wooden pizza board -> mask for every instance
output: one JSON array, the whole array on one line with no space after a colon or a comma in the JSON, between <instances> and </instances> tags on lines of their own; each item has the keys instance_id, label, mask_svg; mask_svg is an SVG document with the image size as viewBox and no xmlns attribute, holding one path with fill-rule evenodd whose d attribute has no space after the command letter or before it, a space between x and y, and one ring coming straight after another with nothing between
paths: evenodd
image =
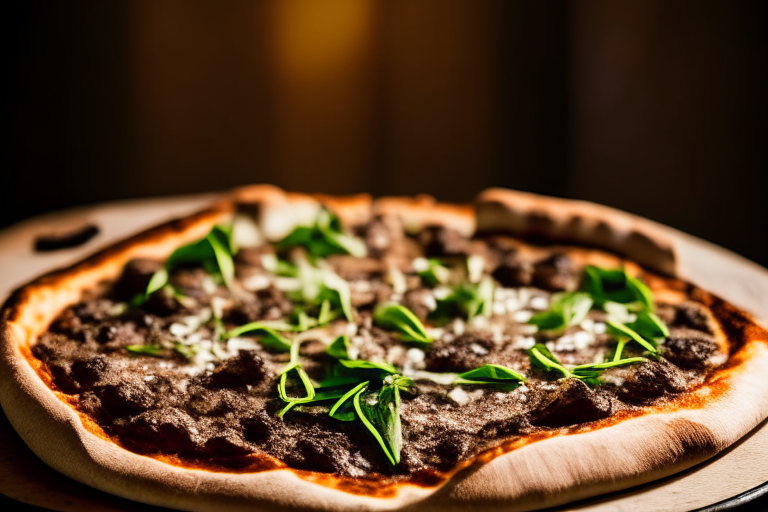
<instances>
[{"instance_id":1,"label":"wooden pizza board","mask_svg":"<svg viewBox=\"0 0 768 512\"><path fill-rule=\"evenodd\" d=\"M196 211L212 201L214 194L125 201L79 208L37 217L0 231L0 297L3 301L10 291L40 274L78 261L96 250L141 230L169 219ZM558 511L599 512L641 510L651 512L683 512L707 506L743 493L768 481L768 419L736 444L705 463L668 478L621 492L559 507ZM55 510L74 511L93 509L108 511L133 511L162 510L95 490L57 473L38 459L15 432L4 415L0 413L0 493L23 502ZM722 248L670 228L664 228L680 242L681 257L685 262L683 278L694 282L752 313L764 325L768 325L768 270ZM96 237L81 247L45 253L34 253L33 248L35 236L55 232L66 232L87 223L97 224L101 231Z\"/></svg>"}]
</instances>

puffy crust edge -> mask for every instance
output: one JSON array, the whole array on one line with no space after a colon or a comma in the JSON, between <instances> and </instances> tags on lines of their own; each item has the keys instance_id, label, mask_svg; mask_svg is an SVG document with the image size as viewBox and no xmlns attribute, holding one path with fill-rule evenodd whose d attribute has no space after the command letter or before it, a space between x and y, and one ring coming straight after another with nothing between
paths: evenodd
<instances>
[{"instance_id":1,"label":"puffy crust edge","mask_svg":"<svg viewBox=\"0 0 768 512\"><path fill-rule=\"evenodd\" d=\"M660 273L671 276L678 276L676 244L668 229L656 223L613 208L584 201L561 199L505 189L494 188L482 192L477 199L477 231L506 231L516 236L543 238L551 241L587 244L617 253Z\"/></svg>"},{"instance_id":2,"label":"puffy crust edge","mask_svg":"<svg viewBox=\"0 0 768 512\"><path fill-rule=\"evenodd\" d=\"M3 308L0 397L10 421L31 448L49 465L80 482L126 498L176 508L207 511L225 505L236 510L261 505L276 509L312 508L320 510L390 510L398 508L436 510L533 510L630 487L680 471L710 457L738 439L768 415L768 335L753 338L738 352L741 363L719 373L717 379L728 388L714 399L703 399L707 406L651 414L585 433L554 437L528 445L462 471L441 488L425 489L404 485L395 498L386 499L352 495L303 480L288 469L236 475L176 467L126 451L85 428L78 414L41 381L22 352L60 309L77 300L81 291L117 274L128 259L139 256L164 257L178 245L202 237L212 225L231 217L234 204L226 201L186 219L170 222L120 243L72 267L43 276L14 293ZM234 201L263 205L273 200L279 204L318 201L306 195L288 196L272 186L236 192ZM413 206L414 217L429 224L432 214L419 217L430 204L428 200L395 198L378 201L373 210L381 213ZM454 213L462 217L468 210L459 208ZM622 450L611 449L620 443Z\"/></svg>"}]
</instances>

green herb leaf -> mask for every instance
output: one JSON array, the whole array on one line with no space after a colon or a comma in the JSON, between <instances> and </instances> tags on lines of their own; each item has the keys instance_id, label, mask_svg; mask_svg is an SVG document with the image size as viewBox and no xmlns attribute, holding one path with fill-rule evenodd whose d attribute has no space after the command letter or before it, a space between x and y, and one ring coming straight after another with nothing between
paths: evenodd
<instances>
[{"instance_id":1,"label":"green herb leaf","mask_svg":"<svg viewBox=\"0 0 768 512\"><path fill-rule=\"evenodd\" d=\"M507 386L511 384L515 386L521 382L525 382L525 378L521 374L514 370L503 366L492 364L487 364L478 368L459 374L454 381L454 384L461 385L500 385Z\"/></svg>"},{"instance_id":2,"label":"green herb leaf","mask_svg":"<svg viewBox=\"0 0 768 512\"><path fill-rule=\"evenodd\" d=\"M278 392L281 399L288 404L277 414L280 418L293 407L298 404L306 403L310 402L314 399L316 394L314 386L306 373L301 366L299 359L299 350L301 342L296 341L290 346L291 361L281 373L278 385ZM288 396L287 389L288 376L291 372L295 372L301 383L305 392L305 396L299 397L292 397Z\"/></svg>"},{"instance_id":3,"label":"green herb leaf","mask_svg":"<svg viewBox=\"0 0 768 512\"><path fill-rule=\"evenodd\" d=\"M241 336L247 333L262 333L259 343L266 348L280 352L285 352L290 350L293 344L292 340L281 335L274 329L264 322L252 322L236 328L229 331L222 336L225 338L229 338Z\"/></svg>"},{"instance_id":4,"label":"green herb leaf","mask_svg":"<svg viewBox=\"0 0 768 512\"><path fill-rule=\"evenodd\" d=\"M573 325L578 325L585 319L592 306L593 301L589 294L582 292L571 292L567 293L560 293L553 295L550 305L550 310L534 315L527 323L536 325L540 331L562 331Z\"/></svg>"},{"instance_id":5,"label":"green herb leaf","mask_svg":"<svg viewBox=\"0 0 768 512\"><path fill-rule=\"evenodd\" d=\"M354 406L360 420L377 441L392 465L397 465L400 460L400 453L402 449L402 437L399 410L399 391L396 387L393 392L393 400L385 402L379 401L374 405L370 405L363 399L366 389L362 389L355 394L353 400Z\"/></svg>"},{"instance_id":6,"label":"green herb leaf","mask_svg":"<svg viewBox=\"0 0 768 512\"><path fill-rule=\"evenodd\" d=\"M331 301L327 299L322 302L319 313L318 312L317 324L321 326L325 325L339 316L338 312L333 311L331 308Z\"/></svg>"},{"instance_id":7,"label":"green herb leaf","mask_svg":"<svg viewBox=\"0 0 768 512\"><path fill-rule=\"evenodd\" d=\"M130 345L125 347L127 351L133 354L150 356L157 357L163 357L167 352L166 350L158 346L150 345Z\"/></svg>"},{"instance_id":8,"label":"green herb leaf","mask_svg":"<svg viewBox=\"0 0 768 512\"><path fill-rule=\"evenodd\" d=\"M447 282L450 274L450 272L439 260L431 258L430 259L418 258L413 263L414 269L417 273L428 285L433 286Z\"/></svg>"},{"instance_id":9,"label":"green herb leaf","mask_svg":"<svg viewBox=\"0 0 768 512\"><path fill-rule=\"evenodd\" d=\"M586 372L598 371L620 366L639 363L648 361L648 359L643 357L632 357L629 358L612 361L601 363L597 363L578 365L570 370L575 374L583 374Z\"/></svg>"},{"instance_id":10,"label":"green herb leaf","mask_svg":"<svg viewBox=\"0 0 768 512\"><path fill-rule=\"evenodd\" d=\"M609 319L606 322L609 332L616 337L628 337L635 341L651 353L657 355L656 340L647 340L631 328L626 325L616 321Z\"/></svg>"},{"instance_id":11,"label":"green herb leaf","mask_svg":"<svg viewBox=\"0 0 768 512\"><path fill-rule=\"evenodd\" d=\"M344 233L338 217L323 209L318 215L315 226L298 226L288 236L278 243L278 251L284 251L291 247L300 246L305 248L310 256L314 258L324 258L333 254L348 254L358 257L365 257L367 252L365 244L362 240Z\"/></svg>"},{"instance_id":12,"label":"green herb leaf","mask_svg":"<svg viewBox=\"0 0 768 512\"><path fill-rule=\"evenodd\" d=\"M629 327L642 336L647 339L652 339L665 338L669 336L669 331L665 323L657 316L649 311L643 310L637 313L637 320L627 325Z\"/></svg>"},{"instance_id":13,"label":"green herb leaf","mask_svg":"<svg viewBox=\"0 0 768 512\"><path fill-rule=\"evenodd\" d=\"M213 231L206 237L214 253L215 259L218 266L218 269L227 288L231 288L232 283L234 279L235 271L232 255L229 251L230 247L228 244L226 245L215 235L215 231Z\"/></svg>"},{"instance_id":14,"label":"green herb leaf","mask_svg":"<svg viewBox=\"0 0 768 512\"><path fill-rule=\"evenodd\" d=\"M177 343L174 348L176 352L180 354L188 360L192 360L199 351L199 347L197 344L189 345L185 345L181 343Z\"/></svg>"},{"instance_id":15,"label":"green herb leaf","mask_svg":"<svg viewBox=\"0 0 768 512\"><path fill-rule=\"evenodd\" d=\"M329 416L341 421L354 421L356 418L355 410L353 402L354 398L358 393L366 390L369 384L369 381L365 381L358 384L344 393L332 407L329 412Z\"/></svg>"},{"instance_id":16,"label":"green herb leaf","mask_svg":"<svg viewBox=\"0 0 768 512\"><path fill-rule=\"evenodd\" d=\"M423 343L432 343L433 340L429 337L421 321L408 309L403 306L396 304L382 304L375 309L373 316L374 322L384 328L399 331L401 340L412 341Z\"/></svg>"},{"instance_id":17,"label":"green herb leaf","mask_svg":"<svg viewBox=\"0 0 768 512\"><path fill-rule=\"evenodd\" d=\"M322 272L322 282L325 288L321 293L320 297L323 301L327 300L335 303L339 305L346 319L351 322L353 321L352 305L351 300L351 293L348 282L329 270L325 269Z\"/></svg>"},{"instance_id":18,"label":"green herb leaf","mask_svg":"<svg viewBox=\"0 0 768 512\"><path fill-rule=\"evenodd\" d=\"M566 378L573 377L572 373L562 365L559 362L555 356L541 343L538 343L528 351L531 367L547 371L555 371L561 373Z\"/></svg>"},{"instance_id":19,"label":"green herb leaf","mask_svg":"<svg viewBox=\"0 0 768 512\"><path fill-rule=\"evenodd\" d=\"M386 374L397 374L398 370L390 364L383 362L378 362L359 360L340 359L338 362L345 368L352 370L372 370L380 373L383 372Z\"/></svg>"},{"instance_id":20,"label":"green herb leaf","mask_svg":"<svg viewBox=\"0 0 768 512\"><path fill-rule=\"evenodd\" d=\"M164 267L153 274L143 295L137 295L130 303L135 306L139 306L145 303L151 294L163 288L168 284L170 271L181 264L202 264L210 273L219 274L226 286L230 287L234 278L234 263L232 257L237 251L232 236L232 229L215 225L206 237L196 242L178 248L169 256Z\"/></svg>"},{"instance_id":21,"label":"green herb leaf","mask_svg":"<svg viewBox=\"0 0 768 512\"><path fill-rule=\"evenodd\" d=\"M348 351L350 343L349 336L343 335L336 338L327 349L326 353L332 357L345 360L350 359Z\"/></svg>"},{"instance_id":22,"label":"green herb leaf","mask_svg":"<svg viewBox=\"0 0 768 512\"><path fill-rule=\"evenodd\" d=\"M490 315L492 309L494 285L492 279L487 276L481 279L479 283L464 283L453 288L452 293L445 298L437 301L438 305L436 310L429 317L444 321L459 315L465 316L470 321L479 315Z\"/></svg>"},{"instance_id":23,"label":"green herb leaf","mask_svg":"<svg viewBox=\"0 0 768 512\"><path fill-rule=\"evenodd\" d=\"M614 302L628 305L632 310L647 309L653 309L653 299L652 294L646 285L637 279L628 275L626 269L618 270L608 270L593 266L586 266L585 273L584 288L592 297L597 305L601 306L606 302Z\"/></svg>"}]
</instances>

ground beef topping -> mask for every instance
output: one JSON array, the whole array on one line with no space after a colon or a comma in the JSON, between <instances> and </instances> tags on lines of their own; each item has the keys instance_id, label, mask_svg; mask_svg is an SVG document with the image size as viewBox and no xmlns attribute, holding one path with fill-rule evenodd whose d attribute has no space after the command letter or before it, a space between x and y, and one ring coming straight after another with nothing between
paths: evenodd
<instances>
[{"instance_id":1,"label":"ground beef topping","mask_svg":"<svg viewBox=\"0 0 768 512\"><path fill-rule=\"evenodd\" d=\"M378 216L349 235L327 211L315 226L299 228L281 243L234 249L226 229L217 228L205 239L173 254L168 261L136 260L129 262L118 279L63 311L32 348L59 390L75 397L79 407L120 444L140 454L165 454L230 468L256 468L269 456L290 467L356 478L406 479L449 471L458 464L519 436L584 425L623 411L635 411L689 390L725 361L708 310L696 302L652 304L642 283L620 270L598 269L610 297L585 286L585 269L562 248L523 250L520 241L498 235L467 238L453 230L435 226L410 236L396 218Z\"/></svg>"}]
</instances>

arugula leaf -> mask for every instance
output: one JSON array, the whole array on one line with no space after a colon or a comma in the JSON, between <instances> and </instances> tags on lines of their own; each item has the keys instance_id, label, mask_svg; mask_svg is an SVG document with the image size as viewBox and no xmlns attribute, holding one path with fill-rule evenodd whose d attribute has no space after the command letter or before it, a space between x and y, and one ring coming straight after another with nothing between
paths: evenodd
<instances>
[{"instance_id":1,"label":"arugula leaf","mask_svg":"<svg viewBox=\"0 0 768 512\"><path fill-rule=\"evenodd\" d=\"M180 354L188 360L193 359L199 350L199 346L195 344L193 345L185 345L181 343L177 343L174 348L176 352Z\"/></svg>"},{"instance_id":2,"label":"arugula leaf","mask_svg":"<svg viewBox=\"0 0 768 512\"><path fill-rule=\"evenodd\" d=\"M348 335L343 335L338 337L330 344L326 350L326 353L332 357L342 360L346 360L351 359L348 352L350 344L350 339Z\"/></svg>"},{"instance_id":3,"label":"arugula leaf","mask_svg":"<svg viewBox=\"0 0 768 512\"><path fill-rule=\"evenodd\" d=\"M144 293L133 298L131 305L138 306L145 303L151 294L163 288L169 284L169 272L181 264L201 264L211 273L215 273L220 275L225 285L230 288L234 277L234 263L232 257L237 251L232 235L231 227L214 226L208 234L202 239L178 248L169 256L164 266L152 276Z\"/></svg>"},{"instance_id":4,"label":"arugula leaf","mask_svg":"<svg viewBox=\"0 0 768 512\"><path fill-rule=\"evenodd\" d=\"M354 421L356 417L353 401L355 396L360 392L364 392L367 388L369 384L369 381L365 381L358 384L342 395L336 403L332 407L329 412L329 416L340 421Z\"/></svg>"},{"instance_id":5,"label":"arugula leaf","mask_svg":"<svg viewBox=\"0 0 768 512\"><path fill-rule=\"evenodd\" d=\"M400 398L398 386L391 386L391 390L386 396L386 400L380 392L377 402L372 405L361 399L367 388L362 389L355 394L353 398L354 407L360 420L377 441L392 465L397 465L400 461L400 456L402 449L402 431L400 417Z\"/></svg>"},{"instance_id":6,"label":"arugula leaf","mask_svg":"<svg viewBox=\"0 0 768 512\"><path fill-rule=\"evenodd\" d=\"M326 210L321 210L313 226L297 226L288 236L278 243L278 251L284 251L289 248L299 246L304 247L312 258L322 258L334 254L348 254L358 257L365 257L367 253L365 243L358 238L345 234L342 229L341 223L338 217Z\"/></svg>"},{"instance_id":7,"label":"arugula leaf","mask_svg":"<svg viewBox=\"0 0 768 512\"><path fill-rule=\"evenodd\" d=\"M555 371L561 373L565 379L574 376L568 369L561 365L555 356L541 343L538 343L528 351L530 362L532 367L546 371Z\"/></svg>"},{"instance_id":8,"label":"arugula leaf","mask_svg":"<svg viewBox=\"0 0 768 512\"><path fill-rule=\"evenodd\" d=\"M455 379L453 383L459 385L500 385L507 386L511 384L515 386L521 382L525 382L525 378L519 373L514 370L499 365L491 364L487 364L478 368L459 374Z\"/></svg>"},{"instance_id":9,"label":"arugula leaf","mask_svg":"<svg viewBox=\"0 0 768 512\"><path fill-rule=\"evenodd\" d=\"M168 283L169 275L168 270L164 267L154 273L149 282L147 288L145 292L145 297L147 298L153 293L163 288Z\"/></svg>"},{"instance_id":10,"label":"arugula leaf","mask_svg":"<svg viewBox=\"0 0 768 512\"><path fill-rule=\"evenodd\" d=\"M383 372L386 374L397 374L398 370L390 364L383 362L377 362L362 360L358 360L340 359L338 362L345 368L352 370L372 370L379 373Z\"/></svg>"},{"instance_id":11,"label":"arugula leaf","mask_svg":"<svg viewBox=\"0 0 768 512\"><path fill-rule=\"evenodd\" d=\"M601 363L595 363L579 365L576 366L571 369L574 374L578 374L595 370L602 370L610 368L643 362L647 362L649 359L642 357L632 357L630 358L622 359Z\"/></svg>"},{"instance_id":12,"label":"arugula leaf","mask_svg":"<svg viewBox=\"0 0 768 512\"><path fill-rule=\"evenodd\" d=\"M302 301L310 308L320 305L320 309L318 321L321 325L335 318L338 314L331 311L332 305L340 308L347 321L353 321L353 312L351 300L351 291L347 282L329 269L313 267L308 261L299 261L296 265L286 262L280 261L278 267L281 274L298 279L300 287L291 294L294 301ZM327 300L328 306L323 305Z\"/></svg>"},{"instance_id":13,"label":"arugula leaf","mask_svg":"<svg viewBox=\"0 0 768 512\"><path fill-rule=\"evenodd\" d=\"M153 345L130 345L125 347L127 351L133 354L150 356L157 357L163 357L167 351L161 347Z\"/></svg>"},{"instance_id":14,"label":"arugula leaf","mask_svg":"<svg viewBox=\"0 0 768 512\"><path fill-rule=\"evenodd\" d=\"M276 415L281 418L286 413L295 405L309 402L313 400L316 394L315 389L305 370L301 366L299 356L299 350L301 342L296 341L290 346L291 361L283 370L280 374L278 386L278 391L280 398L288 404ZM303 387L306 395L302 397L289 397L287 391L287 386L288 376L290 372L295 372Z\"/></svg>"},{"instance_id":15,"label":"arugula leaf","mask_svg":"<svg viewBox=\"0 0 768 512\"><path fill-rule=\"evenodd\" d=\"M626 337L630 338L638 343L651 353L655 354L659 353L656 347L657 344L655 340L647 340L630 327L626 325L608 318L606 324L610 333L617 337Z\"/></svg>"},{"instance_id":16,"label":"arugula leaf","mask_svg":"<svg viewBox=\"0 0 768 512\"><path fill-rule=\"evenodd\" d=\"M413 261L413 267L416 272L428 285L433 286L447 282L450 273L448 269L441 264L440 260L432 258L428 259L422 258L418 258Z\"/></svg>"},{"instance_id":17,"label":"arugula leaf","mask_svg":"<svg viewBox=\"0 0 768 512\"><path fill-rule=\"evenodd\" d=\"M649 311L644 310L637 312L637 320L627 325L629 327L642 336L647 339L665 338L669 336L669 330L664 322L653 313Z\"/></svg>"},{"instance_id":18,"label":"arugula leaf","mask_svg":"<svg viewBox=\"0 0 768 512\"><path fill-rule=\"evenodd\" d=\"M593 297L596 304L601 306L606 302L614 302L627 305L633 310L653 307L653 295L646 285L637 279L627 274L626 269L618 270L608 270L593 266L586 266L585 271L584 289Z\"/></svg>"},{"instance_id":19,"label":"arugula leaf","mask_svg":"<svg viewBox=\"0 0 768 512\"><path fill-rule=\"evenodd\" d=\"M559 293L554 295L550 303L550 310L534 315L527 323L535 325L542 331L561 331L566 329L571 326L580 324L586 317L593 304L593 301L589 294L582 292L571 292L567 293Z\"/></svg>"},{"instance_id":20,"label":"arugula leaf","mask_svg":"<svg viewBox=\"0 0 768 512\"><path fill-rule=\"evenodd\" d=\"M382 304L375 309L373 316L374 322L384 328L399 331L401 340L412 341L423 343L432 343L433 340L430 338L420 320L408 309L401 305L395 304Z\"/></svg>"},{"instance_id":21,"label":"arugula leaf","mask_svg":"<svg viewBox=\"0 0 768 512\"><path fill-rule=\"evenodd\" d=\"M338 312L332 311L331 306L330 300L326 299L322 301L317 320L317 325L322 326L333 320L339 316Z\"/></svg>"},{"instance_id":22,"label":"arugula leaf","mask_svg":"<svg viewBox=\"0 0 768 512\"><path fill-rule=\"evenodd\" d=\"M331 301L339 305L346 319L351 322L353 321L352 305L351 300L351 292L348 283L336 274L329 270L325 269L321 271L322 273L322 283L324 287L320 294L320 299L324 301L326 300Z\"/></svg>"},{"instance_id":23,"label":"arugula leaf","mask_svg":"<svg viewBox=\"0 0 768 512\"><path fill-rule=\"evenodd\" d=\"M477 283L463 283L453 288L452 293L445 298L437 301L438 307L431 317L438 319L447 320L458 314L463 315L470 321L479 315L490 315L492 309L494 285L492 279L486 276Z\"/></svg>"},{"instance_id":24,"label":"arugula leaf","mask_svg":"<svg viewBox=\"0 0 768 512\"><path fill-rule=\"evenodd\" d=\"M351 384L336 386L327 386L315 388L315 393L313 397L308 397L293 399L278 413L278 417L281 417L295 406L300 406L317 403L328 402L332 400L336 400L347 395L350 392ZM354 411L352 411L352 417L346 421L354 420ZM341 419L340 417L332 416L337 419Z\"/></svg>"},{"instance_id":25,"label":"arugula leaf","mask_svg":"<svg viewBox=\"0 0 768 512\"><path fill-rule=\"evenodd\" d=\"M262 336L258 342L266 348L280 352L290 351L294 341L281 335L273 328L269 326L267 322L251 322L231 330L224 334L224 338L228 338L237 337L250 332L257 333L262 333Z\"/></svg>"}]
</instances>

